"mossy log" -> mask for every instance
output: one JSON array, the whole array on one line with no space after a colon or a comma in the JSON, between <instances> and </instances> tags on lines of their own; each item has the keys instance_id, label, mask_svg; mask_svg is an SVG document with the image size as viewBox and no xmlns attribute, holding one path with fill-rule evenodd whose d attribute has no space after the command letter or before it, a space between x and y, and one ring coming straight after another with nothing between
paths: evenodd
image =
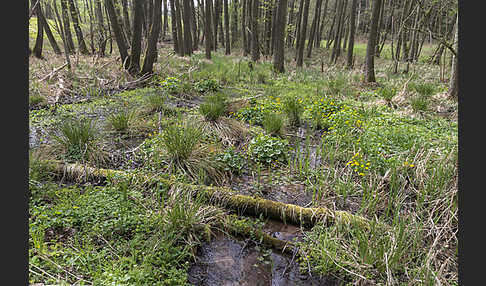
<instances>
[{"instance_id":1,"label":"mossy log","mask_svg":"<svg viewBox=\"0 0 486 286\"><path fill-rule=\"evenodd\" d=\"M351 214L345 211L335 211L324 207L310 208L254 197L239 194L235 191L228 188L199 185L194 185L177 182L175 178L164 175L154 174L138 171L132 172L116 170L96 168L85 165L64 163L59 161L45 161L41 167L46 171L51 172L59 177L76 181L97 180L101 182L109 178L114 181L121 179L141 183L148 187L161 184L170 188L180 188L203 196L212 204L236 211L240 214L250 215L258 217L261 215L267 218L274 219L297 226L308 227L314 226L317 222L321 221L326 225L330 225L337 220L344 222L351 223L361 227L369 228L370 224L369 220L361 216Z\"/></svg>"}]
</instances>

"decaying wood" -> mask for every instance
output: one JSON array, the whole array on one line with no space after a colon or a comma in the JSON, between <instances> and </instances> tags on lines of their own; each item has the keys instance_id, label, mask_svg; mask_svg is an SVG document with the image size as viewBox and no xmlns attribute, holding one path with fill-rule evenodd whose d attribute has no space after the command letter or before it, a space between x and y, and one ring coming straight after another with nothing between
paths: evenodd
<instances>
[{"instance_id":1,"label":"decaying wood","mask_svg":"<svg viewBox=\"0 0 486 286\"><path fill-rule=\"evenodd\" d=\"M121 179L141 183L146 187L150 187L157 184L161 184L170 187L178 187L191 192L195 195L198 194L204 197L212 204L220 206L237 212L241 214L264 217L278 220L293 225L305 227L311 227L321 221L326 225L332 224L337 220L354 224L368 229L371 222L366 218L343 211L336 211L323 207L301 207L296 205L279 202L257 197L253 197L239 194L235 191L225 187L218 187L199 185L194 185L178 182L171 177L164 175L151 174L139 171L133 172L96 168L85 165L64 163L50 160L52 161L45 161L42 165L44 170L60 176L64 179L68 179L77 181L96 180L101 182L109 178L113 180Z\"/></svg>"}]
</instances>

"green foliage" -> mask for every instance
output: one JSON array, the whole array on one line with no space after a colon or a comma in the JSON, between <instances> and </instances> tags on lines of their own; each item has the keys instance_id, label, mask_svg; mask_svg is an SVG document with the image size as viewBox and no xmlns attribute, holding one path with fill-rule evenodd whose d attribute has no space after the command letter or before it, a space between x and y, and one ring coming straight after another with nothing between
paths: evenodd
<instances>
[{"instance_id":1,"label":"green foliage","mask_svg":"<svg viewBox=\"0 0 486 286\"><path fill-rule=\"evenodd\" d=\"M69 118L63 122L59 129L60 134L52 137L62 146L65 151L65 158L72 160L79 160L92 158L98 150L96 144L98 133L94 121L88 118L75 119Z\"/></svg>"},{"instance_id":2,"label":"green foliage","mask_svg":"<svg viewBox=\"0 0 486 286\"><path fill-rule=\"evenodd\" d=\"M164 111L169 109L166 105L167 96L166 94L155 91L150 91L145 94L144 99L148 107L149 112L159 112Z\"/></svg>"},{"instance_id":3,"label":"green foliage","mask_svg":"<svg viewBox=\"0 0 486 286\"><path fill-rule=\"evenodd\" d=\"M34 95L29 95L29 106L44 105L47 103L47 99L43 96L39 94L32 94Z\"/></svg>"},{"instance_id":4,"label":"green foliage","mask_svg":"<svg viewBox=\"0 0 486 286\"><path fill-rule=\"evenodd\" d=\"M226 99L224 95L222 94L217 94L206 97L204 102L199 106L199 112L204 116L206 120L211 121L215 121L222 116L225 115L227 106Z\"/></svg>"},{"instance_id":5,"label":"green foliage","mask_svg":"<svg viewBox=\"0 0 486 286\"><path fill-rule=\"evenodd\" d=\"M133 120L135 115L134 111L124 110L121 111L113 114L112 114L108 117L108 121L110 125L115 131L122 132L126 132L130 126Z\"/></svg>"},{"instance_id":6,"label":"green foliage","mask_svg":"<svg viewBox=\"0 0 486 286\"><path fill-rule=\"evenodd\" d=\"M221 162L225 171L228 171L238 175L241 174L245 161L244 159L239 153L235 152L234 147L230 147L222 153L218 154L216 157L216 161L217 161Z\"/></svg>"},{"instance_id":7,"label":"green foliage","mask_svg":"<svg viewBox=\"0 0 486 286\"><path fill-rule=\"evenodd\" d=\"M415 112L423 111L427 111L429 103L429 101L427 97L423 95L417 95L419 96L414 96L411 98L410 99L410 104L412 108Z\"/></svg>"},{"instance_id":8,"label":"green foliage","mask_svg":"<svg viewBox=\"0 0 486 286\"><path fill-rule=\"evenodd\" d=\"M432 95L433 95L436 90L436 88L435 84L428 82L419 82L421 83L414 82L410 82L407 87L408 90L411 91L415 91L420 95L425 96L423 97L428 97Z\"/></svg>"},{"instance_id":9,"label":"green foliage","mask_svg":"<svg viewBox=\"0 0 486 286\"><path fill-rule=\"evenodd\" d=\"M380 87L377 92L380 97L382 98L389 104L396 93L396 89L392 87L388 86L382 86L384 87Z\"/></svg>"},{"instance_id":10,"label":"green foliage","mask_svg":"<svg viewBox=\"0 0 486 286\"><path fill-rule=\"evenodd\" d=\"M187 160L200 142L202 137L202 133L200 129L195 126L190 125L182 126L172 125L168 125L165 129L161 135L162 143L165 149L171 158L176 161L182 161Z\"/></svg>"},{"instance_id":11,"label":"green foliage","mask_svg":"<svg viewBox=\"0 0 486 286\"><path fill-rule=\"evenodd\" d=\"M283 117L280 114L272 112L269 112L264 115L262 124L265 131L269 134L275 134L279 135L282 134L284 123Z\"/></svg>"},{"instance_id":12,"label":"green foliage","mask_svg":"<svg viewBox=\"0 0 486 286\"><path fill-rule=\"evenodd\" d=\"M162 81L161 82L160 84L162 88L170 94L178 94L181 90L181 81L178 79L174 77L168 77Z\"/></svg>"},{"instance_id":13,"label":"green foliage","mask_svg":"<svg viewBox=\"0 0 486 286\"><path fill-rule=\"evenodd\" d=\"M265 164L270 164L274 162L284 162L287 157L287 153L289 149L289 144L287 140L281 139L267 135L263 134L259 134L249 142L248 153L251 159L257 162Z\"/></svg>"},{"instance_id":14,"label":"green foliage","mask_svg":"<svg viewBox=\"0 0 486 286\"><path fill-rule=\"evenodd\" d=\"M325 83L325 87L327 90L327 92L333 96L336 96L341 95L346 96L350 95L351 91L351 89L346 75L342 73L338 73L337 75L331 75L327 81Z\"/></svg>"},{"instance_id":15,"label":"green foliage","mask_svg":"<svg viewBox=\"0 0 486 286\"><path fill-rule=\"evenodd\" d=\"M198 81L194 84L194 89L199 92L202 93L210 92L214 92L218 91L221 87L219 83L215 80L211 78L207 79L205 79Z\"/></svg>"},{"instance_id":16,"label":"green foliage","mask_svg":"<svg viewBox=\"0 0 486 286\"><path fill-rule=\"evenodd\" d=\"M327 130L330 126L327 120L328 117L343 109L344 104L335 101L331 99L320 98L312 101L311 103L306 106L305 111L306 112L310 122L315 129L323 129Z\"/></svg>"},{"instance_id":17,"label":"green foliage","mask_svg":"<svg viewBox=\"0 0 486 286\"><path fill-rule=\"evenodd\" d=\"M291 95L284 97L283 104L283 109L285 112L289 121L289 124L293 126L299 126L301 123L301 117L304 110L304 106L302 104L302 99L299 99L297 96Z\"/></svg>"}]
</instances>

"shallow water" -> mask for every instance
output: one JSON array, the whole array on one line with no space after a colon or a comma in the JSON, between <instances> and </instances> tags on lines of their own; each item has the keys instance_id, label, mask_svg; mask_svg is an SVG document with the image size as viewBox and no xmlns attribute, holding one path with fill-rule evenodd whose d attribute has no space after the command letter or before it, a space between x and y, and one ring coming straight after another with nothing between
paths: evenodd
<instances>
[{"instance_id":1,"label":"shallow water","mask_svg":"<svg viewBox=\"0 0 486 286\"><path fill-rule=\"evenodd\" d=\"M337 281L333 278L329 277L322 277L310 276L305 270L303 274L299 272L299 266L296 261L296 257L276 251L262 249L249 242L219 234L208 243L204 243L200 249L196 262L190 267L188 281L193 285L203 286L232 285L263 286L318 285L338 285ZM264 227L264 231L275 237L284 240L300 239L301 234L299 228L276 221L267 221Z\"/></svg>"}]
</instances>

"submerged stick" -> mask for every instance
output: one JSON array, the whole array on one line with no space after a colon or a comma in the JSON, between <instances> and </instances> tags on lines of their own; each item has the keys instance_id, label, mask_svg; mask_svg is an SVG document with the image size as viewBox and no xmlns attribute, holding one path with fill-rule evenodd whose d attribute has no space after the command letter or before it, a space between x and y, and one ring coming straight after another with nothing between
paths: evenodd
<instances>
[{"instance_id":1,"label":"submerged stick","mask_svg":"<svg viewBox=\"0 0 486 286\"><path fill-rule=\"evenodd\" d=\"M58 161L44 161L41 168L64 178L77 181L90 180L104 181L109 178L113 180L122 179L141 183L147 187L157 184L162 184L168 187L178 187L190 192L194 195L201 195L212 204L236 211L241 214L256 216L262 216L298 226L309 227L313 226L318 222L322 222L326 225L332 224L337 220L343 222L355 224L361 227L369 228L371 221L361 216L351 214L345 211L336 211L323 207L303 207L261 198L248 196L239 194L235 191L225 187L218 187L181 183L170 177L156 174L150 174L146 172L132 172L117 170L96 168L85 165L65 163Z\"/></svg>"}]
</instances>

